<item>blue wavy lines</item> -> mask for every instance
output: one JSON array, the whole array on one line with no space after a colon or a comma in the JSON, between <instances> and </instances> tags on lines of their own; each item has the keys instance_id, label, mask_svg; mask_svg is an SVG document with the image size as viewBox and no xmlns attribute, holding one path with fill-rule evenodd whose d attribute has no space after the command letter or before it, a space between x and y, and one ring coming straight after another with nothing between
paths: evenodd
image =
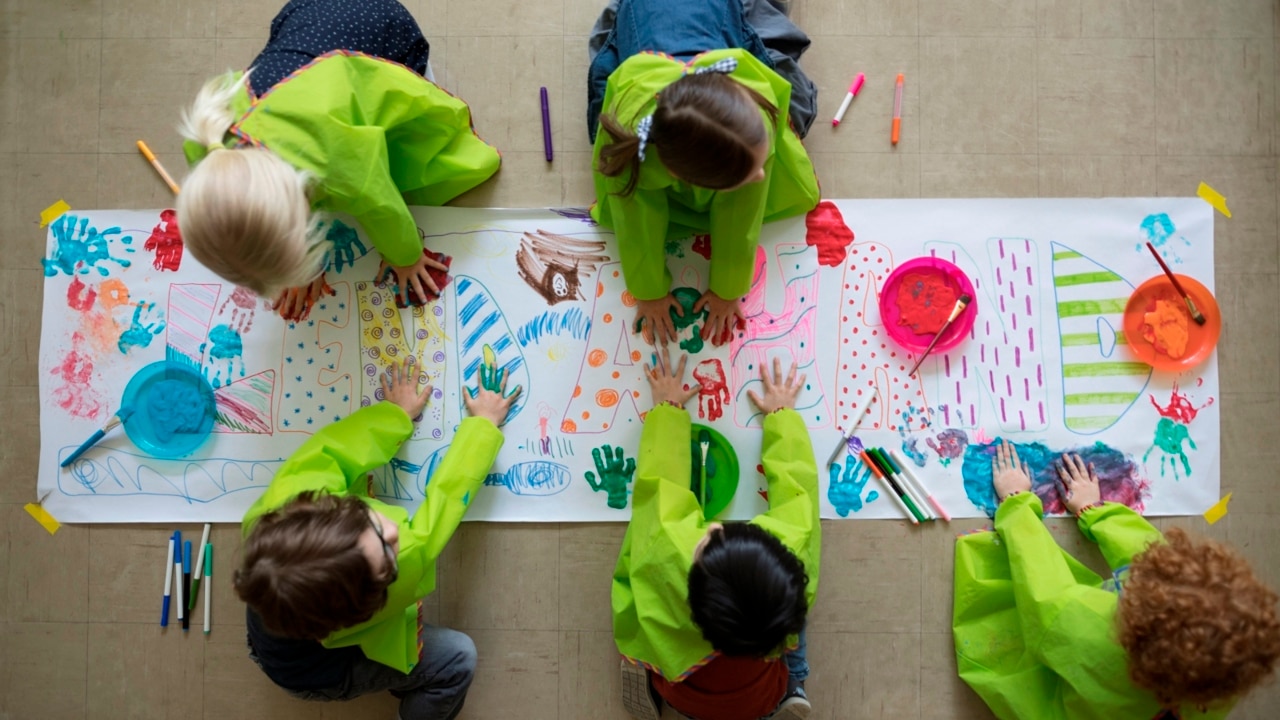
<instances>
[{"instance_id":1,"label":"blue wavy lines","mask_svg":"<svg viewBox=\"0 0 1280 720\"><path fill-rule=\"evenodd\" d=\"M568 332L574 339L583 340L588 336L591 326L591 318L575 307L563 312L546 312L529 321L519 328L516 333L517 342L523 347L538 343L545 336L558 336Z\"/></svg>"}]
</instances>

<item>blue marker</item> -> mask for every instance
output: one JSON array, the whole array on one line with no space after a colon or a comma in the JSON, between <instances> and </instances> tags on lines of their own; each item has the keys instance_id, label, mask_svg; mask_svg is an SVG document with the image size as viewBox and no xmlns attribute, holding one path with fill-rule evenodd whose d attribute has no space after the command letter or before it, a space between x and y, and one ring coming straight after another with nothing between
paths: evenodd
<instances>
[{"instance_id":1,"label":"blue marker","mask_svg":"<svg viewBox=\"0 0 1280 720\"><path fill-rule=\"evenodd\" d=\"M171 592L173 572L173 565L169 564L169 558L173 556L175 552L175 538L171 536L166 557L166 567L165 584L163 594L162 614L160 623L161 627L167 627L171 600Z\"/></svg>"},{"instance_id":2,"label":"blue marker","mask_svg":"<svg viewBox=\"0 0 1280 720\"><path fill-rule=\"evenodd\" d=\"M192 546L190 541L184 541L183 546L182 564L181 564L183 575L182 586L185 590L184 598L189 596L191 584L191 560ZM182 614L182 628L184 632L189 630L190 616L190 612ZM186 602L180 602L180 607L184 606Z\"/></svg>"}]
</instances>

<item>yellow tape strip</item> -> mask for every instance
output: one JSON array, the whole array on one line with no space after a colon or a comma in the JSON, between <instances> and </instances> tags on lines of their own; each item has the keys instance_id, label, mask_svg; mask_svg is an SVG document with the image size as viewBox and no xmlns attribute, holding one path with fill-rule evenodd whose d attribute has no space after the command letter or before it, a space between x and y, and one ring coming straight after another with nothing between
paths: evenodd
<instances>
[{"instance_id":1,"label":"yellow tape strip","mask_svg":"<svg viewBox=\"0 0 1280 720\"><path fill-rule=\"evenodd\" d=\"M40 227L43 228L63 214L72 209L64 200L60 199L42 211L40 215Z\"/></svg>"},{"instance_id":2,"label":"yellow tape strip","mask_svg":"<svg viewBox=\"0 0 1280 720\"><path fill-rule=\"evenodd\" d=\"M1210 525L1214 524L1223 518L1228 513L1228 504L1233 493L1228 493L1218 502L1203 513L1203 516Z\"/></svg>"},{"instance_id":3,"label":"yellow tape strip","mask_svg":"<svg viewBox=\"0 0 1280 720\"><path fill-rule=\"evenodd\" d=\"M1225 197L1202 181L1199 185L1197 193L1199 197L1203 199L1229 219L1232 215L1227 206Z\"/></svg>"},{"instance_id":4,"label":"yellow tape strip","mask_svg":"<svg viewBox=\"0 0 1280 720\"><path fill-rule=\"evenodd\" d=\"M43 527L51 534L55 534L60 527L60 523L51 515L41 505L33 503L27 503L24 509Z\"/></svg>"}]
</instances>

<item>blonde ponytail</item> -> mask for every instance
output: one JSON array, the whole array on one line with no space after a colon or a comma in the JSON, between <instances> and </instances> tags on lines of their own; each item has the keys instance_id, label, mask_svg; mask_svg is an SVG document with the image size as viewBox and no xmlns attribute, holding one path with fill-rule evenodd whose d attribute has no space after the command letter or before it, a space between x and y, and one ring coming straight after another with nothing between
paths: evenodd
<instances>
[{"instance_id":1,"label":"blonde ponytail","mask_svg":"<svg viewBox=\"0 0 1280 720\"><path fill-rule=\"evenodd\" d=\"M235 78L233 74L229 73L211 79L202 86L191 106L183 111L178 128L180 135L204 147L222 144L224 137L234 120L231 108L231 103L243 84L247 84L250 72L246 72L241 78Z\"/></svg>"}]
</instances>

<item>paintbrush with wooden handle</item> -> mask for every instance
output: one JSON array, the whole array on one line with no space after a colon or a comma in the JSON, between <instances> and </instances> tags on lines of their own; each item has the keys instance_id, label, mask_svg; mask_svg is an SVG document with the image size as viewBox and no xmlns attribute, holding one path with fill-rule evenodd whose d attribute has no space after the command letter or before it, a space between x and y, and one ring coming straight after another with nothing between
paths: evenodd
<instances>
[{"instance_id":1,"label":"paintbrush with wooden handle","mask_svg":"<svg viewBox=\"0 0 1280 720\"><path fill-rule=\"evenodd\" d=\"M1206 324L1206 318L1196 306L1193 300L1164 261L1157 250L1151 242L1147 242L1146 245L1161 267L1164 272L1171 282L1176 290L1183 298L1192 318L1197 324L1202 325Z\"/></svg>"},{"instance_id":2,"label":"paintbrush with wooden handle","mask_svg":"<svg viewBox=\"0 0 1280 720\"><path fill-rule=\"evenodd\" d=\"M908 375L914 375L919 366L930 353L941 337L972 300L971 296L963 293L957 301L949 316L912 368Z\"/></svg>"}]
</instances>

